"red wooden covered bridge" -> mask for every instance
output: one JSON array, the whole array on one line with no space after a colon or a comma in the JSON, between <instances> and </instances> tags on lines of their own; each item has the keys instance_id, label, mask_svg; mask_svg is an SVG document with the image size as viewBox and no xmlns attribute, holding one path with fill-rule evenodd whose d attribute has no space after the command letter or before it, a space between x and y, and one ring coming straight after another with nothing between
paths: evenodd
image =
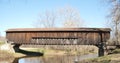
<instances>
[{"instance_id":1,"label":"red wooden covered bridge","mask_svg":"<svg viewBox=\"0 0 120 63\"><path fill-rule=\"evenodd\" d=\"M6 30L6 37L8 40L8 42L11 42L15 44L15 45L22 44L28 44L43 45L94 45L98 46L101 51L103 51L103 47L105 43L110 37L110 31L112 31L108 28L20 28L16 29L10 29ZM100 55L103 55L101 52Z\"/></svg>"}]
</instances>

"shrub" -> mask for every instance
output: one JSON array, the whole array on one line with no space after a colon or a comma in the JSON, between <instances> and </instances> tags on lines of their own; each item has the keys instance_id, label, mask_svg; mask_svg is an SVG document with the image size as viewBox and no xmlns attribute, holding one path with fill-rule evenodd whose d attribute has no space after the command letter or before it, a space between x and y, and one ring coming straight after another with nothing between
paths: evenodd
<instances>
[{"instance_id":1,"label":"shrub","mask_svg":"<svg viewBox=\"0 0 120 63\"><path fill-rule=\"evenodd\" d=\"M120 53L120 49L116 49L112 51L113 54L118 53Z\"/></svg>"},{"instance_id":2,"label":"shrub","mask_svg":"<svg viewBox=\"0 0 120 63\"><path fill-rule=\"evenodd\" d=\"M5 43L5 42L0 41L0 45L6 44Z\"/></svg>"}]
</instances>

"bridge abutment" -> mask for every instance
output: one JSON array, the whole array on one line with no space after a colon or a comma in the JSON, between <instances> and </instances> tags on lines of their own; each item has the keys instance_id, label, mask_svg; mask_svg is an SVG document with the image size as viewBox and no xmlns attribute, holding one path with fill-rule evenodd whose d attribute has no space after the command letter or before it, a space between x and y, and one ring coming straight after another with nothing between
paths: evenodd
<instances>
[{"instance_id":1,"label":"bridge abutment","mask_svg":"<svg viewBox=\"0 0 120 63\"><path fill-rule=\"evenodd\" d=\"M97 45L98 49L98 54L99 58L100 56L104 56L105 54L105 44L102 42L101 42Z\"/></svg>"},{"instance_id":2,"label":"bridge abutment","mask_svg":"<svg viewBox=\"0 0 120 63\"><path fill-rule=\"evenodd\" d=\"M14 44L13 48L15 52L19 52L20 51L19 46L20 48L21 44Z\"/></svg>"}]
</instances>

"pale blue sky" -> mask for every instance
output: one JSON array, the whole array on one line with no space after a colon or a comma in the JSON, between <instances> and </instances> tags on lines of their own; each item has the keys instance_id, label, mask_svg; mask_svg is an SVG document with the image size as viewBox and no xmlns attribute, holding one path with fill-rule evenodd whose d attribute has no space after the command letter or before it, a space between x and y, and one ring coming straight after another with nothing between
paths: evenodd
<instances>
[{"instance_id":1,"label":"pale blue sky","mask_svg":"<svg viewBox=\"0 0 120 63\"><path fill-rule=\"evenodd\" d=\"M93 27L97 28L104 27L105 24L104 24L106 20L106 16L108 12L107 13L107 8L104 4L103 6L103 0L0 0L0 29L1 35L5 36L5 31L10 28L31 28L34 26L32 25L35 20L36 22L38 18L40 13L41 13L47 10L53 10L58 8L65 7L67 5L68 5L75 8L79 10L80 12L81 17L85 22L86 27L90 27L94 28Z\"/></svg>"}]
</instances>

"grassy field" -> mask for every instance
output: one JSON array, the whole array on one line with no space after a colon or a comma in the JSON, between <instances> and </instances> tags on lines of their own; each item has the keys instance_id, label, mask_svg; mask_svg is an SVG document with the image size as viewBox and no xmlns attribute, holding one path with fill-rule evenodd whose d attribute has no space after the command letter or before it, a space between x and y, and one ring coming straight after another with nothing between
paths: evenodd
<instances>
[{"instance_id":1,"label":"grassy field","mask_svg":"<svg viewBox=\"0 0 120 63\"><path fill-rule=\"evenodd\" d=\"M120 63L120 54L113 54L105 56L92 59L85 60L78 62L81 63Z\"/></svg>"},{"instance_id":2,"label":"grassy field","mask_svg":"<svg viewBox=\"0 0 120 63\"><path fill-rule=\"evenodd\" d=\"M114 49L116 50L112 51L112 54L101 57L96 58L92 59L89 59L78 62L81 63L120 63L120 49Z\"/></svg>"},{"instance_id":3,"label":"grassy field","mask_svg":"<svg viewBox=\"0 0 120 63\"><path fill-rule=\"evenodd\" d=\"M96 52L83 49L84 50L73 50L69 49L61 50L51 49L37 48L20 48L27 51L38 52L43 53L45 55L83 55L92 53L96 53Z\"/></svg>"},{"instance_id":4,"label":"grassy field","mask_svg":"<svg viewBox=\"0 0 120 63\"><path fill-rule=\"evenodd\" d=\"M0 46L4 44L6 43L2 41L0 41L0 42Z\"/></svg>"},{"instance_id":5,"label":"grassy field","mask_svg":"<svg viewBox=\"0 0 120 63\"><path fill-rule=\"evenodd\" d=\"M44 54L45 55L83 55L91 53L97 53L97 47L93 46L89 46L77 45L79 46L74 45L70 46L72 45L63 46L57 45L59 46L55 45L50 46L52 45L50 45L45 46L47 47L43 47L37 48L39 47L35 48L32 48L28 47L24 48L24 47L20 49L22 49L28 51L36 52L40 52Z\"/></svg>"},{"instance_id":6,"label":"grassy field","mask_svg":"<svg viewBox=\"0 0 120 63\"><path fill-rule=\"evenodd\" d=\"M0 61L5 61L3 60L8 61L10 61L14 59L15 57L14 58L14 53L8 52L10 51L0 50ZM1 41L0 42L0 47L6 43L2 41Z\"/></svg>"},{"instance_id":7,"label":"grassy field","mask_svg":"<svg viewBox=\"0 0 120 63\"><path fill-rule=\"evenodd\" d=\"M0 61L3 60L10 60L14 59L14 54L7 51L0 50Z\"/></svg>"}]
</instances>

